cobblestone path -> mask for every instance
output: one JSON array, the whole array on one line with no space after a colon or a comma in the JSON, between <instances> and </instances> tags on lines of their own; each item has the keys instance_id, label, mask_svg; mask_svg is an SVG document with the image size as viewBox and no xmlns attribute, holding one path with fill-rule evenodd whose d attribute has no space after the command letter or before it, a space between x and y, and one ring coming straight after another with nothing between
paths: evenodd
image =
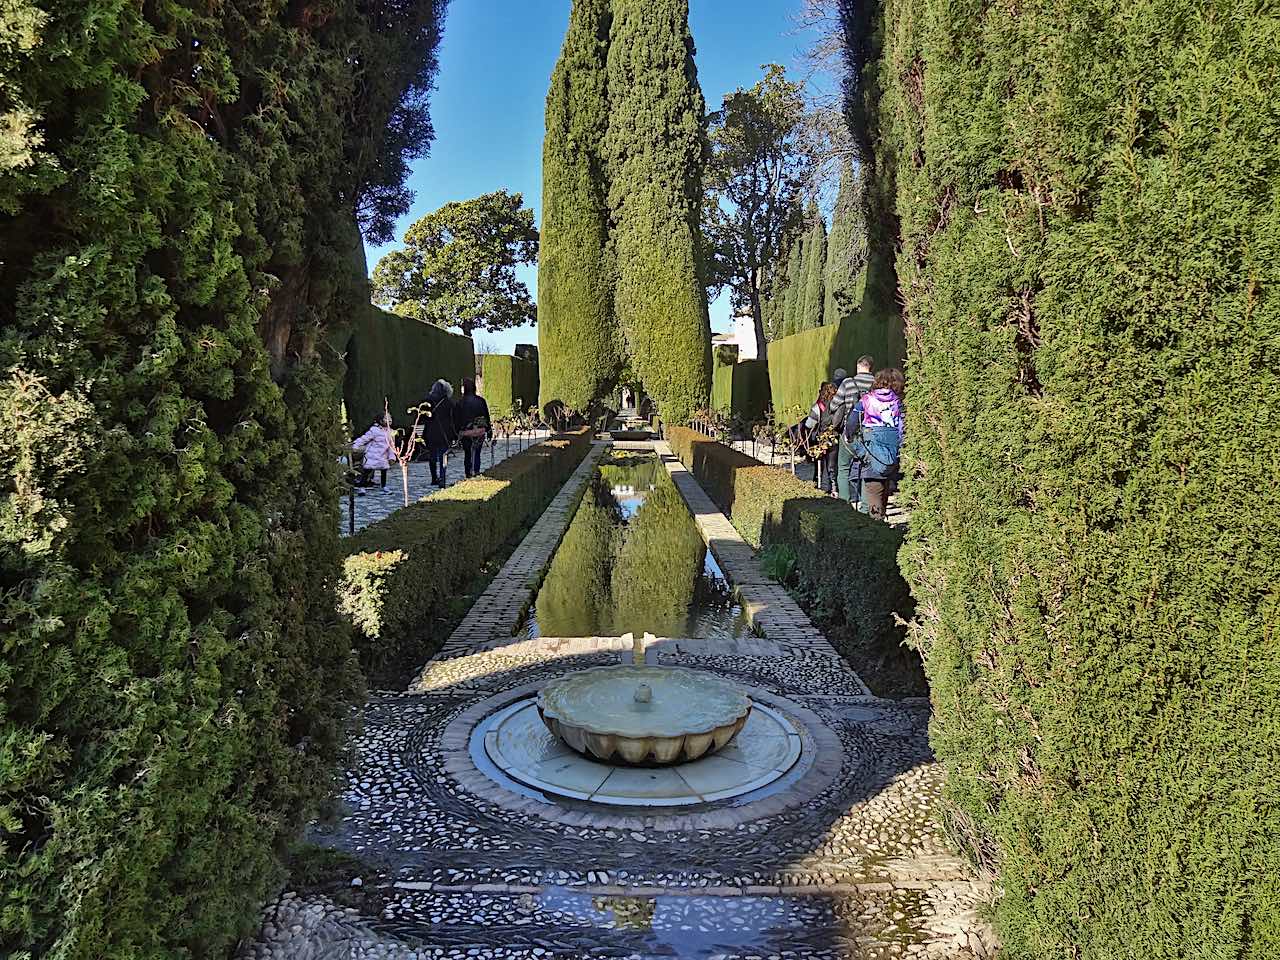
<instances>
[{"instance_id":1,"label":"cobblestone path","mask_svg":"<svg viewBox=\"0 0 1280 960\"><path fill-rule=\"evenodd\" d=\"M928 703L875 699L785 593L761 575L754 556L664 444L656 445L723 570L733 579L760 635L727 642L660 638L648 643L648 661L705 668L734 678L805 726L809 768L768 796L688 808L610 808L548 799L491 778L476 757L470 733L476 721L561 673L629 658L631 646L618 638L513 638L514 621L555 548L603 446L597 446L503 569L500 594L481 600L407 691L374 693L365 708L337 818L312 829L310 840L362 860L359 873L320 893L287 893L266 908L260 935L241 949L241 958L502 958L650 958L834 960L913 957L970 960L992 956L991 936L979 913L992 894L945 845L939 810L940 772L928 748Z\"/></svg>"}]
</instances>

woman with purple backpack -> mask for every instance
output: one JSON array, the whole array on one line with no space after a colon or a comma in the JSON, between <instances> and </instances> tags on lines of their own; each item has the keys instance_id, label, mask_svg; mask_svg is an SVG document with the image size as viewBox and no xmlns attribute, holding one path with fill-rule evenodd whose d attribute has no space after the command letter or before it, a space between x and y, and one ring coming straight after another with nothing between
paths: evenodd
<instances>
[{"instance_id":1,"label":"woman with purple backpack","mask_svg":"<svg viewBox=\"0 0 1280 960\"><path fill-rule=\"evenodd\" d=\"M877 373L871 389L859 400L854 412L860 425L857 436L852 445L854 452L861 464L862 502L866 511L874 519L884 520L891 485L897 479L904 424L900 393L903 389L904 377L895 369L885 369Z\"/></svg>"}]
</instances>

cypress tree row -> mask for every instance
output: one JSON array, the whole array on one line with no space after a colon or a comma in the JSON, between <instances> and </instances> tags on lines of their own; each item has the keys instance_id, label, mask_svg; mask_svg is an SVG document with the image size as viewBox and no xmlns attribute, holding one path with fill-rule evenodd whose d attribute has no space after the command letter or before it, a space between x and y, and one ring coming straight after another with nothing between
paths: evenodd
<instances>
[{"instance_id":1,"label":"cypress tree row","mask_svg":"<svg viewBox=\"0 0 1280 960\"><path fill-rule=\"evenodd\" d=\"M861 299L861 287L864 282L867 246L866 226L864 214L861 179L850 164L846 164L842 171L830 236L827 241L827 261L825 270L823 324L829 326L837 325L854 311Z\"/></svg>"},{"instance_id":2,"label":"cypress tree row","mask_svg":"<svg viewBox=\"0 0 1280 960\"><path fill-rule=\"evenodd\" d=\"M824 302L824 276L826 265L826 226L815 204L811 209L812 225L805 240L802 272L803 278L803 290L797 325L797 330L810 329L822 325Z\"/></svg>"},{"instance_id":3,"label":"cypress tree row","mask_svg":"<svg viewBox=\"0 0 1280 960\"><path fill-rule=\"evenodd\" d=\"M229 2L206 6L84 2L61 3L53 17L18 5L25 26L0 38L0 155L0 616L4 637L0 703L0 956L77 960L224 956L282 876L279 854L330 789L347 715L361 685L331 593L338 569L339 362L323 352L326 327L369 306L355 219L376 239L406 207L405 160L432 138L427 109L444 2L383 7L336 2L313 22L295 8Z\"/></svg>"},{"instance_id":4,"label":"cypress tree row","mask_svg":"<svg viewBox=\"0 0 1280 960\"><path fill-rule=\"evenodd\" d=\"M558 402L581 412L614 387L623 364L622 345L614 315L615 264L610 246L608 198L601 149L607 128L608 112L606 60L611 17L608 0L575 0L559 61L553 73L546 106L546 135L543 154L543 203L538 278L538 307L542 407Z\"/></svg>"},{"instance_id":5,"label":"cypress tree row","mask_svg":"<svg viewBox=\"0 0 1280 960\"><path fill-rule=\"evenodd\" d=\"M634 370L668 422L679 423L709 401L711 377L710 334L705 292L700 266L701 167L705 148L703 126L705 105L696 77L686 0L614 0L608 55L609 120L605 146L614 247L618 269L615 311L626 338Z\"/></svg>"},{"instance_id":6,"label":"cypress tree row","mask_svg":"<svg viewBox=\"0 0 1280 960\"><path fill-rule=\"evenodd\" d=\"M801 236L793 242L787 264L785 289L783 293L783 321L780 336L784 337L799 332L802 313L804 286L804 242Z\"/></svg>"},{"instance_id":7,"label":"cypress tree row","mask_svg":"<svg viewBox=\"0 0 1280 960\"><path fill-rule=\"evenodd\" d=\"M902 246L897 262L910 343L904 490L913 510L903 561L917 601L914 631L932 685L934 750L947 768L954 824L976 860L998 872L1002 895L995 916L1009 958L1280 957L1280 752L1280 536L1280 300L1276 287L1280 248L1280 19L1271 5L1187 2L1023 3L1015 17L998 5L889 0L874 34L887 45L866 89L884 88L877 138L881 170L895 177Z\"/></svg>"}]
</instances>

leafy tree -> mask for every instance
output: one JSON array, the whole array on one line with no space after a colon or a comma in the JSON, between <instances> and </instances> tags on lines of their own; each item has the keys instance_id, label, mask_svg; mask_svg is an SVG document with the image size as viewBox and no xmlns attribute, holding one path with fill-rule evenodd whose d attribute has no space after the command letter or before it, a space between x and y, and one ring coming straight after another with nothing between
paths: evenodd
<instances>
[{"instance_id":1,"label":"leafy tree","mask_svg":"<svg viewBox=\"0 0 1280 960\"><path fill-rule=\"evenodd\" d=\"M601 154L608 121L606 58L611 17L608 0L575 0L560 57L553 73L546 103L546 135L543 148L542 239L538 273L538 290L542 363L541 406L558 402L583 412L616 385L623 361L623 345L614 314L615 265L610 247L608 193Z\"/></svg>"},{"instance_id":2,"label":"leafy tree","mask_svg":"<svg viewBox=\"0 0 1280 960\"><path fill-rule=\"evenodd\" d=\"M705 105L697 80L693 41L688 29L688 0L614 0L607 58L609 109L604 155L609 185L608 195L617 265L615 311L636 373L669 422L678 422L709 402L711 381L710 333L701 256L699 218L702 195L701 171L705 146L703 126Z\"/></svg>"},{"instance_id":3,"label":"leafy tree","mask_svg":"<svg viewBox=\"0 0 1280 960\"><path fill-rule=\"evenodd\" d=\"M799 305L796 326L797 330L810 329L822 325L824 300L824 289L823 282L826 264L826 232L825 223L815 203L810 206L807 217L811 225L805 240L802 264L803 289L797 300Z\"/></svg>"},{"instance_id":4,"label":"leafy tree","mask_svg":"<svg viewBox=\"0 0 1280 960\"><path fill-rule=\"evenodd\" d=\"M767 64L764 78L748 90L740 88L724 97L721 109L707 116L710 153L706 171L702 225L708 256L709 285L714 289L729 287L735 309L749 309L754 317L762 357L767 355L763 302L766 276L800 226L800 201L815 167L805 136L806 108L800 84L787 80L783 66Z\"/></svg>"},{"instance_id":5,"label":"leafy tree","mask_svg":"<svg viewBox=\"0 0 1280 960\"><path fill-rule=\"evenodd\" d=\"M375 302L389 305L396 313L444 327L458 327L466 336L478 329L496 331L536 322L537 312L526 285L515 276L515 267L537 260L539 238L531 209L524 207L522 194L500 190L466 201L449 203L416 221L404 235L405 248L386 254L373 271L373 294Z\"/></svg>"},{"instance_id":6,"label":"leafy tree","mask_svg":"<svg viewBox=\"0 0 1280 960\"><path fill-rule=\"evenodd\" d=\"M831 232L827 242L827 259L825 272L824 325L837 325L856 308L860 300L867 253L866 223L863 202L861 177L851 164L845 164L842 169L839 192L833 217Z\"/></svg>"}]
</instances>

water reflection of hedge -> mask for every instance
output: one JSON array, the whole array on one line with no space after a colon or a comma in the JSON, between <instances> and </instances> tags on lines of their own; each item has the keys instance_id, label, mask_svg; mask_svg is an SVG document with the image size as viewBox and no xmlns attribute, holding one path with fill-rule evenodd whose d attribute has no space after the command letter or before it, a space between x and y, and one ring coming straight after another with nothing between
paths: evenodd
<instances>
[{"instance_id":1,"label":"water reflection of hedge","mask_svg":"<svg viewBox=\"0 0 1280 960\"><path fill-rule=\"evenodd\" d=\"M703 567L705 546L678 491L669 480L657 485L628 526L613 572L613 594L614 634L649 631L660 636L684 636L687 630L695 582Z\"/></svg>"},{"instance_id":2,"label":"water reflection of hedge","mask_svg":"<svg viewBox=\"0 0 1280 960\"><path fill-rule=\"evenodd\" d=\"M537 615L540 633L545 636L594 636L600 634L599 625L609 618L611 571L622 534L622 512L610 493L610 483L598 474L592 480L554 558L538 596Z\"/></svg>"},{"instance_id":3,"label":"water reflection of hedge","mask_svg":"<svg viewBox=\"0 0 1280 960\"><path fill-rule=\"evenodd\" d=\"M679 494L656 458L635 459L632 463L613 462L602 466L592 481L548 571L536 603L539 632L544 636L595 636L648 631L662 635L682 635L686 632L696 582L705 562L705 547ZM641 507L628 524L610 491L619 486L648 492Z\"/></svg>"}]
</instances>

